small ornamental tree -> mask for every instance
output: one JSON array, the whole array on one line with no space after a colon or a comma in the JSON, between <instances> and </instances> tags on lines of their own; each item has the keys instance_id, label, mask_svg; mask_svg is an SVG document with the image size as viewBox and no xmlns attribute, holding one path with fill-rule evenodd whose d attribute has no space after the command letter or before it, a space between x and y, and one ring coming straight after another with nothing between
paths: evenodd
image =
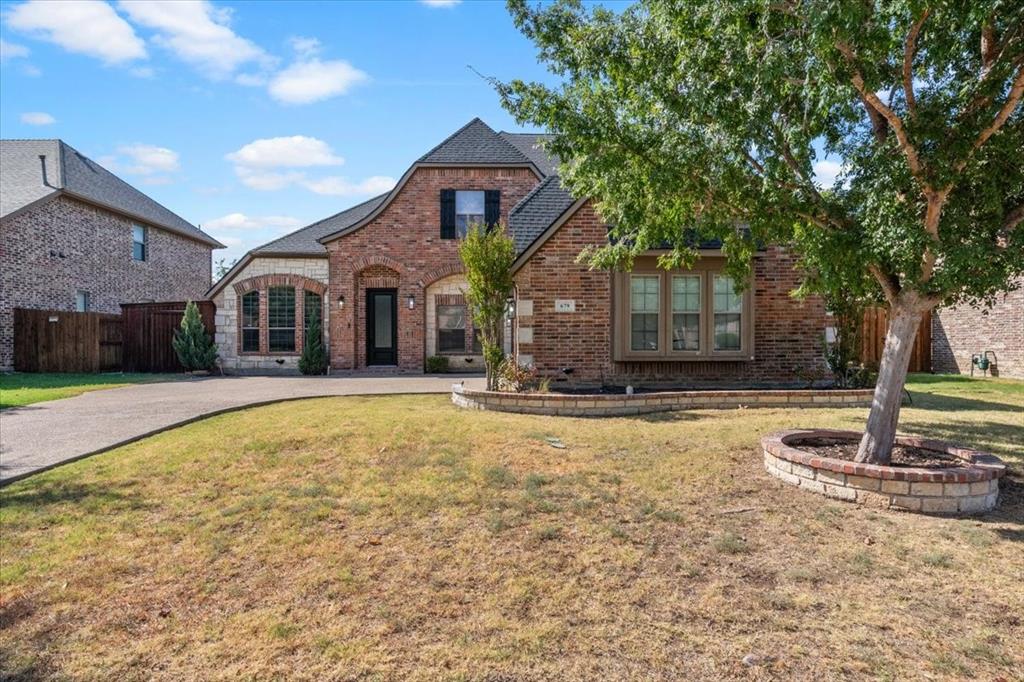
<instances>
[{"instance_id":1,"label":"small ornamental tree","mask_svg":"<svg viewBox=\"0 0 1024 682\"><path fill-rule=\"evenodd\" d=\"M603 217L614 227L612 245L587 254L594 266L623 265L650 246L670 242L675 248L660 261L665 268L691 265L699 255L692 245L699 239L722 238L730 270L742 281L758 243L790 244L801 258L805 279L798 293L826 294L839 289L887 302L890 320L873 401L856 460L884 464L890 460L911 351L923 316L937 305L991 302L1024 272L1024 117L1020 103L1024 88L1024 4L1017 0L975 0L971 2L788 0L643 0L619 13L564 0L532 9L525 0L509 0L512 18L563 82L557 87L519 81L495 84L504 105L521 122L539 123L555 135L548 149L561 158L562 181L577 196L594 196Z\"/></svg>"},{"instance_id":2,"label":"small ornamental tree","mask_svg":"<svg viewBox=\"0 0 1024 682\"><path fill-rule=\"evenodd\" d=\"M303 348L298 364L300 372L305 375L321 375L325 373L327 368L327 357L323 342L319 310L313 310L305 336Z\"/></svg>"},{"instance_id":3,"label":"small ornamental tree","mask_svg":"<svg viewBox=\"0 0 1024 682\"><path fill-rule=\"evenodd\" d=\"M198 307L195 302L189 301L186 306L179 330L175 331L172 345L181 364L188 371L197 371L214 369L217 357L217 350L213 339L207 332L200 315Z\"/></svg>"},{"instance_id":4,"label":"small ornamental tree","mask_svg":"<svg viewBox=\"0 0 1024 682\"><path fill-rule=\"evenodd\" d=\"M463 265L468 286L466 297L475 329L479 330L485 364L488 390L496 390L496 372L504 357L502 345L506 306L513 292L514 285L511 270L515 257L514 243L501 224L490 228L475 223L469 227L466 237L459 244L459 255Z\"/></svg>"}]
</instances>

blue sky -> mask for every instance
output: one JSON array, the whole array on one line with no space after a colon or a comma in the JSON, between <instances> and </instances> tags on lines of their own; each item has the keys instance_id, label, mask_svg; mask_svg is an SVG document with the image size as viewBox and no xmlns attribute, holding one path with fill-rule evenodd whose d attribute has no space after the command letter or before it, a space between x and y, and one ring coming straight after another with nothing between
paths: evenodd
<instances>
[{"instance_id":1,"label":"blue sky","mask_svg":"<svg viewBox=\"0 0 1024 682\"><path fill-rule=\"evenodd\" d=\"M489 86L466 66L496 78L553 79L536 61L533 46L514 28L502 2L147 2L0 2L0 133L5 138L59 137L231 246L214 254L214 259L238 257L247 249L386 190L413 160L476 115L498 130L518 130Z\"/></svg>"}]
</instances>

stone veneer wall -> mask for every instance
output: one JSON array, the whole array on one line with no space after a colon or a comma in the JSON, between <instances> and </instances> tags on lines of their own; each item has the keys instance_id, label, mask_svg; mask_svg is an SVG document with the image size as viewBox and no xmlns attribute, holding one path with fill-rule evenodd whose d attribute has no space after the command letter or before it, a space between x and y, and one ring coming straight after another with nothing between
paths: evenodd
<instances>
[{"instance_id":1,"label":"stone veneer wall","mask_svg":"<svg viewBox=\"0 0 1024 682\"><path fill-rule=\"evenodd\" d=\"M222 367L227 371L277 371L296 372L298 365L298 353L267 354L263 355L251 354L240 355L238 351L238 297L233 284L255 277L267 275L298 275L327 284L328 280L328 264L326 258L300 258L256 257L234 276L230 282L213 299L216 306L215 326L216 332L215 337ZM322 325L327 335L330 325L326 323ZM333 313L328 302L326 307L329 313Z\"/></svg>"},{"instance_id":2,"label":"stone veneer wall","mask_svg":"<svg viewBox=\"0 0 1024 682\"><path fill-rule=\"evenodd\" d=\"M580 383L620 385L662 381L683 385L802 385L795 372L825 371L823 342L828 319L822 299L814 297L799 301L789 295L801 283L795 256L782 247L771 247L757 255L754 265L754 361L668 361L616 362L612 360L612 331L613 281L611 273L591 270L575 261L582 248L606 242L607 228L587 202L516 272L517 319L516 324L517 354L521 364L532 364L541 375L561 379L564 366L573 368L572 380ZM555 312L555 299L575 300L575 313Z\"/></svg>"},{"instance_id":3,"label":"stone veneer wall","mask_svg":"<svg viewBox=\"0 0 1024 682\"><path fill-rule=\"evenodd\" d=\"M424 290L439 279L461 272L456 239L440 239L440 193L441 189L482 190L501 190L500 209L501 220L507 225L509 210L540 181L529 168L501 167L418 167L388 206L365 227L326 243L330 265L330 301L336 301L343 295L347 303L342 311L333 307L330 323L330 353L332 369L361 369L366 366L365 289L383 283L394 284L398 294L398 370L416 372L423 370L426 353L427 314ZM415 304L411 310L406 303L411 295Z\"/></svg>"},{"instance_id":4,"label":"stone veneer wall","mask_svg":"<svg viewBox=\"0 0 1024 682\"><path fill-rule=\"evenodd\" d=\"M459 385L453 385L452 402L460 407L493 411L560 416L589 417L622 416L691 409L733 409L739 407L866 407L871 404L873 389L827 390L729 390L674 391L639 393L633 395L536 393L513 393L465 389Z\"/></svg>"},{"instance_id":5,"label":"stone veneer wall","mask_svg":"<svg viewBox=\"0 0 1024 682\"><path fill-rule=\"evenodd\" d=\"M1014 378L1024 378L1024 278L1017 282L1018 289L1005 295L990 309L975 308L968 305L934 310L932 317L932 367L935 372L948 373L971 374L971 356L988 350L994 351L996 356L995 375Z\"/></svg>"},{"instance_id":6,"label":"stone veneer wall","mask_svg":"<svg viewBox=\"0 0 1024 682\"><path fill-rule=\"evenodd\" d=\"M462 274L448 276L433 283L426 288L425 305L426 316L425 329L426 357L437 355L437 336L436 297L448 295L464 296L467 286L465 278ZM449 359L450 370L454 372L479 372L484 370L483 355L467 353L461 354L446 353L445 357ZM471 342L473 330L472 321L467 309L466 322L466 336L467 344Z\"/></svg>"},{"instance_id":7,"label":"stone veneer wall","mask_svg":"<svg viewBox=\"0 0 1024 682\"><path fill-rule=\"evenodd\" d=\"M132 219L66 196L61 196L2 221L0 225L0 370L10 369L13 361L13 307L72 311L76 309L76 292L80 290L89 292L90 311L120 314L120 304L153 301L178 301L203 298L211 283L211 246L153 226L147 226L147 261L135 261L132 257Z\"/></svg>"}]
</instances>

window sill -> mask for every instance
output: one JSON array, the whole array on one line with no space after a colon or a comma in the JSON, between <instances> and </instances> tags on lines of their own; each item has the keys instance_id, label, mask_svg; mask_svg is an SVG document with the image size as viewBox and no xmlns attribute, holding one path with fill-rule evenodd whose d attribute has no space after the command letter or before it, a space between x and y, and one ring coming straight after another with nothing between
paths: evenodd
<instances>
[{"instance_id":1,"label":"window sill","mask_svg":"<svg viewBox=\"0 0 1024 682\"><path fill-rule=\"evenodd\" d=\"M644 354L626 354L613 360L617 362L751 362L755 360L755 355L748 353L719 353L710 355L676 354L664 354L660 355Z\"/></svg>"}]
</instances>

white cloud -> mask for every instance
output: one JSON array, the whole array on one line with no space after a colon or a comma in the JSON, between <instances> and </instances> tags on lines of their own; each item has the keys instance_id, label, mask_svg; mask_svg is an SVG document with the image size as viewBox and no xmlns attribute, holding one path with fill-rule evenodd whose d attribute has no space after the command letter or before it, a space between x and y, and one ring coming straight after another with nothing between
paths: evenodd
<instances>
[{"instance_id":1,"label":"white cloud","mask_svg":"<svg viewBox=\"0 0 1024 682\"><path fill-rule=\"evenodd\" d=\"M154 42L170 50L181 59L197 68L202 74L213 80L224 80L232 76L241 65L256 63L267 68L274 61L259 46L235 33L229 26L231 9L217 8L204 0L179 0L172 2L157 0L123 0L118 5L133 21L156 31Z\"/></svg>"},{"instance_id":2,"label":"white cloud","mask_svg":"<svg viewBox=\"0 0 1024 682\"><path fill-rule=\"evenodd\" d=\"M13 59L20 58L27 58L29 54L29 49L19 44L10 43L0 38L0 63L4 63Z\"/></svg>"},{"instance_id":3,"label":"white cloud","mask_svg":"<svg viewBox=\"0 0 1024 682\"><path fill-rule=\"evenodd\" d=\"M44 112L26 112L21 114L20 119L25 124L37 126L42 126L54 124L57 120L51 115Z\"/></svg>"},{"instance_id":4,"label":"white cloud","mask_svg":"<svg viewBox=\"0 0 1024 682\"><path fill-rule=\"evenodd\" d=\"M120 172L135 175L153 175L159 173L170 173L178 171L180 158L178 153L167 148L146 144L130 144L117 147L117 156L104 157L105 161L115 167Z\"/></svg>"},{"instance_id":5,"label":"white cloud","mask_svg":"<svg viewBox=\"0 0 1024 682\"><path fill-rule=\"evenodd\" d=\"M294 63L274 76L269 85L268 90L271 96L279 101L289 104L307 104L346 93L351 87L368 79L367 75L344 60L323 61L313 58L308 60Z\"/></svg>"},{"instance_id":6,"label":"white cloud","mask_svg":"<svg viewBox=\"0 0 1024 682\"><path fill-rule=\"evenodd\" d=\"M258 139L245 145L234 152L227 154L225 158L239 166L251 168L300 167L342 165L345 159L336 155L327 143L316 138L298 135L296 136Z\"/></svg>"},{"instance_id":7,"label":"white cloud","mask_svg":"<svg viewBox=\"0 0 1024 682\"><path fill-rule=\"evenodd\" d=\"M823 188L828 189L835 185L838 177L844 169L843 165L834 161L822 160L817 162L813 166L814 176L815 182Z\"/></svg>"},{"instance_id":8,"label":"white cloud","mask_svg":"<svg viewBox=\"0 0 1024 682\"><path fill-rule=\"evenodd\" d=\"M461 0L420 0L421 4L434 8L451 8L461 3Z\"/></svg>"},{"instance_id":9,"label":"white cloud","mask_svg":"<svg viewBox=\"0 0 1024 682\"><path fill-rule=\"evenodd\" d=\"M372 176L358 183L353 183L344 177L331 176L316 180L309 180L302 183L306 188L318 194L337 196L370 195L377 195L391 190L396 184L395 179L387 176Z\"/></svg>"},{"instance_id":10,"label":"white cloud","mask_svg":"<svg viewBox=\"0 0 1024 682\"><path fill-rule=\"evenodd\" d=\"M6 13L6 23L12 29L25 32L44 40L57 44L68 51L98 58L109 64L119 64L147 57L144 41L136 35L131 25L118 15L110 5L100 0L82 0L57 4L41 0L29 0L14 7Z\"/></svg>"},{"instance_id":11,"label":"white cloud","mask_svg":"<svg viewBox=\"0 0 1024 682\"><path fill-rule=\"evenodd\" d=\"M217 231L226 230L256 230L270 228L282 231L291 231L301 226L301 221L297 218L289 216L250 216L243 213L231 213L219 218L213 219L203 224L204 229Z\"/></svg>"},{"instance_id":12,"label":"white cloud","mask_svg":"<svg viewBox=\"0 0 1024 682\"><path fill-rule=\"evenodd\" d=\"M321 44L319 40L311 37L293 36L288 41L291 46L296 53L304 57L309 57L318 54L321 48Z\"/></svg>"}]
</instances>

